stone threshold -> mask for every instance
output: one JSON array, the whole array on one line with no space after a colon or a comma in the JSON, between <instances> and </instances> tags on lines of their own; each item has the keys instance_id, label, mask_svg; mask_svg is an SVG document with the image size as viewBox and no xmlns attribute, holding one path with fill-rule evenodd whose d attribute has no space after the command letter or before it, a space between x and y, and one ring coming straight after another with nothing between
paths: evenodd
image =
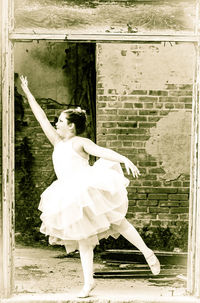
<instances>
[{"instance_id":1,"label":"stone threshold","mask_svg":"<svg viewBox=\"0 0 200 303\"><path fill-rule=\"evenodd\" d=\"M60 294L26 294L14 295L7 299L2 299L0 302L3 303L74 303L78 302L97 303L200 303L200 298L196 298L191 296L180 295L176 296L160 296L130 295L110 295L100 294L96 296L91 296L83 299L77 298L75 294L73 295L66 294L64 293Z\"/></svg>"}]
</instances>

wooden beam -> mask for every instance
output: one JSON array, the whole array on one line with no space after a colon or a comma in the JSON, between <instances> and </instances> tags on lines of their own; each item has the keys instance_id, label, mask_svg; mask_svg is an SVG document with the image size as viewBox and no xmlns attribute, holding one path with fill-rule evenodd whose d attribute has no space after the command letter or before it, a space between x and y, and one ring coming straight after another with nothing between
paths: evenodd
<instances>
[{"instance_id":1,"label":"wooden beam","mask_svg":"<svg viewBox=\"0 0 200 303\"><path fill-rule=\"evenodd\" d=\"M187 289L190 294L200 297L200 202L199 204L200 198L200 39L196 47L196 62L194 78L193 91L192 121L191 153L190 194L189 218L188 247L188 258L187 281ZM197 10L196 14L197 24L195 32L199 35L199 27L200 13L199 0L197 2Z\"/></svg>"},{"instance_id":2,"label":"wooden beam","mask_svg":"<svg viewBox=\"0 0 200 303\"><path fill-rule=\"evenodd\" d=\"M2 29L1 44L1 52L2 72L1 70L2 80L1 92L2 100L2 185L1 214L0 220L1 220L2 231L0 241L2 255L1 270L1 297L7 297L11 294L14 282L13 263L14 237L14 81L13 76L14 76L12 48L13 47L12 43L9 39L9 33L13 28L13 0L2 0L1 3L2 12L1 25Z\"/></svg>"},{"instance_id":3,"label":"wooden beam","mask_svg":"<svg viewBox=\"0 0 200 303\"><path fill-rule=\"evenodd\" d=\"M132 34L116 34L112 33L102 34L79 34L45 33L22 33L12 32L9 37L12 40L21 42L25 41L40 40L47 40L80 42L119 42L123 43L128 42L167 42L198 42L198 36L194 34L192 35L168 35Z\"/></svg>"}]
</instances>

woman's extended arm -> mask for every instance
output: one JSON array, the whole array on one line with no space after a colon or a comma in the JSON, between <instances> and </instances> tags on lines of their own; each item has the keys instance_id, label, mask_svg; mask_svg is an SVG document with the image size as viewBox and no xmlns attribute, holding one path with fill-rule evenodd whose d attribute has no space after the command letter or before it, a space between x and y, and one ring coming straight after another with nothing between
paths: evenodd
<instances>
[{"instance_id":1,"label":"woman's extended arm","mask_svg":"<svg viewBox=\"0 0 200 303\"><path fill-rule=\"evenodd\" d=\"M61 139L60 137L53 126L52 126L43 110L37 102L34 97L30 91L28 87L28 82L26 77L22 76L20 78L21 82L21 86L28 100L28 101L33 113L40 124L45 134L51 143L54 145Z\"/></svg>"},{"instance_id":2,"label":"woman's extended arm","mask_svg":"<svg viewBox=\"0 0 200 303\"><path fill-rule=\"evenodd\" d=\"M99 146L90 140L85 138L83 138L83 148L85 152L91 155L102 158L112 161L115 161L120 163L124 163L126 169L128 174L130 174L130 170L131 171L134 177L138 177L140 174L140 173L137 167L126 157L110 149L102 147Z\"/></svg>"}]
</instances>

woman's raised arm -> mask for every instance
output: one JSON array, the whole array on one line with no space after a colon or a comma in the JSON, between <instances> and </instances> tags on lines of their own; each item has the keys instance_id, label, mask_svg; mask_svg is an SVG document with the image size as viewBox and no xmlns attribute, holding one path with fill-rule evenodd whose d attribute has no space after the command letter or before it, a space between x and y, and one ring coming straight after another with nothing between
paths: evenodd
<instances>
[{"instance_id":1,"label":"woman's raised arm","mask_svg":"<svg viewBox=\"0 0 200 303\"><path fill-rule=\"evenodd\" d=\"M138 169L128 158L112 150L107 148L101 147L96 144L89 139L83 138L83 148L85 152L91 155L102 158L112 161L115 161L120 163L124 163L126 169L128 174L132 173L133 177L137 177L141 174L140 173Z\"/></svg>"},{"instance_id":2,"label":"woman's raised arm","mask_svg":"<svg viewBox=\"0 0 200 303\"><path fill-rule=\"evenodd\" d=\"M53 145L55 145L61 139L56 130L51 124L48 119L45 113L38 103L37 102L34 97L30 91L28 87L28 82L26 77L22 76L20 76L22 90L23 90L26 96L32 111L34 115L38 121L42 129L49 140L52 144Z\"/></svg>"}]
</instances>

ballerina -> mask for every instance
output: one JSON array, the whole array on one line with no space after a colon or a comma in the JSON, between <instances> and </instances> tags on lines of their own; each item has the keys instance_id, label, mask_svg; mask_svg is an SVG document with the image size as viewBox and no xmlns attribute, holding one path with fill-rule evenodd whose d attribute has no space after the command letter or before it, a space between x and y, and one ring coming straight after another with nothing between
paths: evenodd
<instances>
[{"instance_id":1,"label":"ballerina","mask_svg":"<svg viewBox=\"0 0 200 303\"><path fill-rule=\"evenodd\" d=\"M152 250L147 246L133 225L125 218L128 207L127 188L129 181L124 175L120 163L124 164L127 172L137 178L140 174L138 168L126 157L110 149L101 147L96 144L89 139L80 136L86 129L86 112L79 107L74 109L69 109L62 111L56 124L56 129L52 126L44 112L33 96L28 87L27 77L21 76L21 86L27 98L32 111L39 123L42 129L54 148L53 155L53 164L57 179L42 193L39 205L39 209L42 213L40 218L42 222L40 231L49 237L49 243L64 245L68 254L78 249L80 253L80 257L83 271L84 285L78 296L80 298L88 297L95 286L93 275L93 251L100 239L105 238L111 235L116 239L119 235L123 236L142 252L153 274L158 275L160 271L160 265L159 261ZM99 158L92 167L89 164L89 154Z\"/></svg>"}]
</instances>

